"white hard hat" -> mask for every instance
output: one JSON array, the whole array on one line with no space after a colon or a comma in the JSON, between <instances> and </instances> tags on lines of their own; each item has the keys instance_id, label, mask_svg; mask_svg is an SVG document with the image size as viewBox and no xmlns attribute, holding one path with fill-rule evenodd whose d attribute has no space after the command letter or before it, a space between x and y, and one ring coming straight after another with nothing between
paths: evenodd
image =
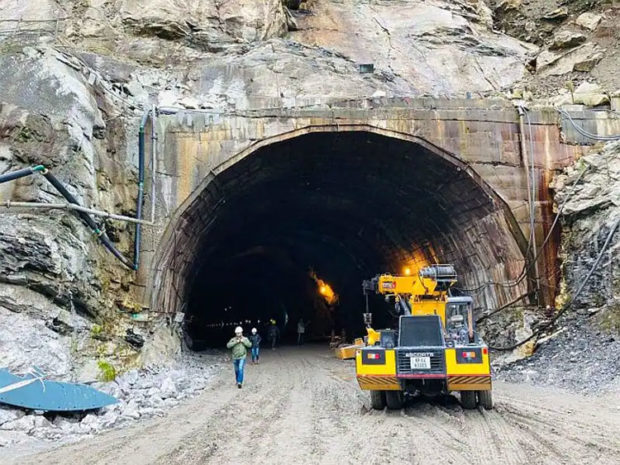
<instances>
[{"instance_id":1,"label":"white hard hat","mask_svg":"<svg viewBox=\"0 0 620 465\"><path fill-rule=\"evenodd\" d=\"M244 331L243 330L241 326L237 326L235 329L235 334L240 334Z\"/></svg>"},{"instance_id":2,"label":"white hard hat","mask_svg":"<svg viewBox=\"0 0 620 465\"><path fill-rule=\"evenodd\" d=\"M251 332L254 333L258 332L257 331L257 329L256 328L252 328Z\"/></svg>"}]
</instances>

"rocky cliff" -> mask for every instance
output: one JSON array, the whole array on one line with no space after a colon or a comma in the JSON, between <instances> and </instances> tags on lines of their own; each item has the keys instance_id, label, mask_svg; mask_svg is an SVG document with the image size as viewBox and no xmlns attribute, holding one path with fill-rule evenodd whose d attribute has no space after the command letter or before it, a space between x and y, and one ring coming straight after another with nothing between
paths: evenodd
<instances>
[{"instance_id":1,"label":"rocky cliff","mask_svg":"<svg viewBox=\"0 0 620 465\"><path fill-rule=\"evenodd\" d=\"M497 96L527 98L557 96L567 99L573 87L585 80L599 80L608 103L619 86L611 71L619 40L612 28L618 11L596 1L589 9L574 1L565 9L550 2L466 1L353 1L320 0L288 3L290 10L279 0L195 0L107 0L19 2L15 0L0 0L0 173L41 162L50 167L84 205L133 216L135 212L137 149L136 135L139 116L151 104L225 110L283 107L376 96ZM137 324L118 314L140 303L132 292L133 272L120 267L75 216L67 212L3 210L0 225L0 327L4 329L2 352L15 351L8 362L22 369L51 347L58 358L45 363L45 370L67 376L77 354L92 354L133 364L138 354L123 341L124 330ZM39 176L0 186L0 201L60 201L60 196ZM133 226L108 220L103 226L123 254L131 255ZM590 242L576 238L565 241L567 287L573 286L574 255ZM11 327L20 327L24 338L8 338ZM92 320L103 329L104 336L92 337ZM593 225L570 220L576 231ZM360 72L363 64L373 64L373 73ZM59 330L61 321L68 322L69 331ZM46 342L33 344L33 337Z\"/></svg>"}]
</instances>

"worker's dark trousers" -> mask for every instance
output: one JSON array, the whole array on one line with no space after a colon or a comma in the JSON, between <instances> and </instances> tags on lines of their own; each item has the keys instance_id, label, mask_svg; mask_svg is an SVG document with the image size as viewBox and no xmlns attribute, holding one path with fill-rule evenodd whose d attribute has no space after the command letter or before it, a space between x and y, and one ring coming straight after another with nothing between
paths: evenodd
<instances>
[{"instance_id":1,"label":"worker's dark trousers","mask_svg":"<svg viewBox=\"0 0 620 465\"><path fill-rule=\"evenodd\" d=\"M271 343L272 349L275 348L276 345L277 337L275 336L271 338Z\"/></svg>"},{"instance_id":2,"label":"worker's dark trousers","mask_svg":"<svg viewBox=\"0 0 620 465\"><path fill-rule=\"evenodd\" d=\"M304 333L298 333L298 342L297 340L298 345L303 345L304 343Z\"/></svg>"},{"instance_id":3,"label":"worker's dark trousers","mask_svg":"<svg viewBox=\"0 0 620 465\"><path fill-rule=\"evenodd\" d=\"M252 360L254 362L258 361L259 359L259 347L257 346L251 348Z\"/></svg>"}]
</instances>

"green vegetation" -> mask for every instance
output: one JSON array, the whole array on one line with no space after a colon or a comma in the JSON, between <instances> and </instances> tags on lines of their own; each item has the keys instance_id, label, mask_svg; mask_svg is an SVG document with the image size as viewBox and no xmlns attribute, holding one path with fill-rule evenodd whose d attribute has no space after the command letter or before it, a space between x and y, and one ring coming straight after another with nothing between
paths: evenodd
<instances>
[{"instance_id":1,"label":"green vegetation","mask_svg":"<svg viewBox=\"0 0 620 465\"><path fill-rule=\"evenodd\" d=\"M90 333L92 338L96 338L100 337L103 331L103 327L102 326L97 324L93 324L93 325L91 328Z\"/></svg>"},{"instance_id":2,"label":"green vegetation","mask_svg":"<svg viewBox=\"0 0 620 465\"><path fill-rule=\"evenodd\" d=\"M115 367L108 362L104 360L99 360L98 365L100 372L99 379L105 382L114 381L117 375Z\"/></svg>"}]
</instances>

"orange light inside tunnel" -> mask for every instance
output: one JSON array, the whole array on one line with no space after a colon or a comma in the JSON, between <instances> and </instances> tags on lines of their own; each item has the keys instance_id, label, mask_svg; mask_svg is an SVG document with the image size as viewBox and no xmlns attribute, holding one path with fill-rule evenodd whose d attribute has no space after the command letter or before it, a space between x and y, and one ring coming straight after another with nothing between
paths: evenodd
<instances>
[{"instance_id":1,"label":"orange light inside tunnel","mask_svg":"<svg viewBox=\"0 0 620 465\"><path fill-rule=\"evenodd\" d=\"M324 299L329 305L335 305L338 301L338 296L333 290L330 285L323 280L318 277L312 270L309 274L316 283L318 288L318 292L322 295Z\"/></svg>"},{"instance_id":2,"label":"orange light inside tunnel","mask_svg":"<svg viewBox=\"0 0 620 465\"><path fill-rule=\"evenodd\" d=\"M411 274L411 268L407 267L404 268L404 273L406 276L410 276Z\"/></svg>"}]
</instances>

